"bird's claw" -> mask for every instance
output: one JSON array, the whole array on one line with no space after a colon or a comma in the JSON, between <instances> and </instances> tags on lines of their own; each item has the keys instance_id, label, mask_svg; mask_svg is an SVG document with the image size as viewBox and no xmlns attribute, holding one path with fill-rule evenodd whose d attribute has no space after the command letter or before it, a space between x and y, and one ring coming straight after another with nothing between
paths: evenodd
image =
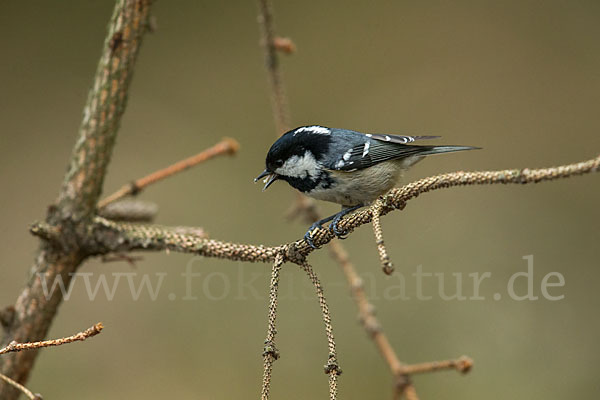
<instances>
[{"instance_id":1,"label":"bird's claw","mask_svg":"<svg viewBox=\"0 0 600 400\"><path fill-rule=\"evenodd\" d=\"M315 229L323 227L319 224L316 223L312 225L311 226L305 234L304 239L309 246L314 249L318 248L314 243L312 236L312 233Z\"/></svg>"},{"instance_id":2,"label":"bird's claw","mask_svg":"<svg viewBox=\"0 0 600 400\"><path fill-rule=\"evenodd\" d=\"M338 225L341 220L343 216L344 215L342 215L335 218L334 219L330 225L329 228L332 233L334 233L337 238L342 240L346 239L349 232L347 231L343 231L339 229Z\"/></svg>"}]
</instances>

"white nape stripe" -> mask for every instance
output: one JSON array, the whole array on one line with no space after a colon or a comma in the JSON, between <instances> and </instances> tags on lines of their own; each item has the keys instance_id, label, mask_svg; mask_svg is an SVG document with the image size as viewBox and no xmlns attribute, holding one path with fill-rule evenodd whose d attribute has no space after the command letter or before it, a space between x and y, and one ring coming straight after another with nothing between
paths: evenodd
<instances>
[{"instance_id":1,"label":"white nape stripe","mask_svg":"<svg viewBox=\"0 0 600 400\"><path fill-rule=\"evenodd\" d=\"M309 132L319 134L329 135L331 132L329 128L324 127L314 125L316 126L308 126L297 128L294 132L294 136L298 133L305 132Z\"/></svg>"}]
</instances>

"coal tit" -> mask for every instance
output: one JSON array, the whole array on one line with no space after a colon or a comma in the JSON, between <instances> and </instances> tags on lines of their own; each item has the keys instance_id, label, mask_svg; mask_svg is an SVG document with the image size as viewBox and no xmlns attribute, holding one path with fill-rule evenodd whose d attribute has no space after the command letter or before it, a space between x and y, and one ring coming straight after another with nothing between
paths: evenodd
<instances>
[{"instance_id":1,"label":"coal tit","mask_svg":"<svg viewBox=\"0 0 600 400\"><path fill-rule=\"evenodd\" d=\"M351 130L330 128L315 125L298 127L284 134L271 146L266 158L266 168L254 181L265 178L264 191L277 180L283 180L304 194L313 198L336 203L342 205L342 211L313 224L304 236L308 244L314 247L310 232L327 222L332 221L330 228L338 237L343 237L344 233L339 231L337 225L343 216L363 206L367 205L395 186L403 171L407 169L428 155L474 149L468 146L448 146L414 145L408 144L418 140L439 138L435 136L405 136L386 134L365 134Z\"/></svg>"}]
</instances>

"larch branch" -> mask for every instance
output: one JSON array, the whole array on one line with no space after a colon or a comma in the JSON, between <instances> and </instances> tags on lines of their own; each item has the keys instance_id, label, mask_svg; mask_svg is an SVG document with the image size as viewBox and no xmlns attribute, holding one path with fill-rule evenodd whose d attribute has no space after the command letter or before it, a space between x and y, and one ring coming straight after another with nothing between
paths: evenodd
<instances>
[{"instance_id":1,"label":"larch branch","mask_svg":"<svg viewBox=\"0 0 600 400\"><path fill-rule=\"evenodd\" d=\"M211 239L179 231L174 228L161 226L120 223L96 217L90 227L89 241L86 248L89 253L94 255L135 250L168 250L226 259L253 262L273 262L277 254L283 252L285 260L301 264L308 255L314 251L303 239L277 246L270 246L233 243ZM504 184L527 184L570 177L599 171L600 157L586 161L552 168L534 169L447 173L418 180L398 188L393 189L380 199L382 205L381 216L394 210L403 209L408 201L426 192L458 186ZM341 230L351 233L356 227L372 222L373 208L367 208L345 217L338 225ZM313 238L315 245L322 246L332 241L336 236L327 229L323 228L314 231ZM47 227L42 223L32 226L32 232L44 238Z\"/></svg>"}]
</instances>

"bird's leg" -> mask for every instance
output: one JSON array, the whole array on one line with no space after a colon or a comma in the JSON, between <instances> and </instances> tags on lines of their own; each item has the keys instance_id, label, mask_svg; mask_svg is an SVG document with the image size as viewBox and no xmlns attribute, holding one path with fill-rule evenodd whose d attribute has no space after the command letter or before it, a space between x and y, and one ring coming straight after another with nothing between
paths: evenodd
<instances>
[{"instance_id":1,"label":"bird's leg","mask_svg":"<svg viewBox=\"0 0 600 400\"><path fill-rule=\"evenodd\" d=\"M312 224L311 226L305 234L303 239L314 249L318 248L313 243L311 232L314 230L318 228L322 228L323 224L330 221L335 218L337 215L337 213L326 218L320 220Z\"/></svg>"},{"instance_id":2,"label":"bird's leg","mask_svg":"<svg viewBox=\"0 0 600 400\"><path fill-rule=\"evenodd\" d=\"M338 230L338 224L344 216L364 206L360 204L355 206L349 207L342 207L341 211L333 216L333 220L329 228L339 239L345 239L347 232Z\"/></svg>"}]
</instances>

